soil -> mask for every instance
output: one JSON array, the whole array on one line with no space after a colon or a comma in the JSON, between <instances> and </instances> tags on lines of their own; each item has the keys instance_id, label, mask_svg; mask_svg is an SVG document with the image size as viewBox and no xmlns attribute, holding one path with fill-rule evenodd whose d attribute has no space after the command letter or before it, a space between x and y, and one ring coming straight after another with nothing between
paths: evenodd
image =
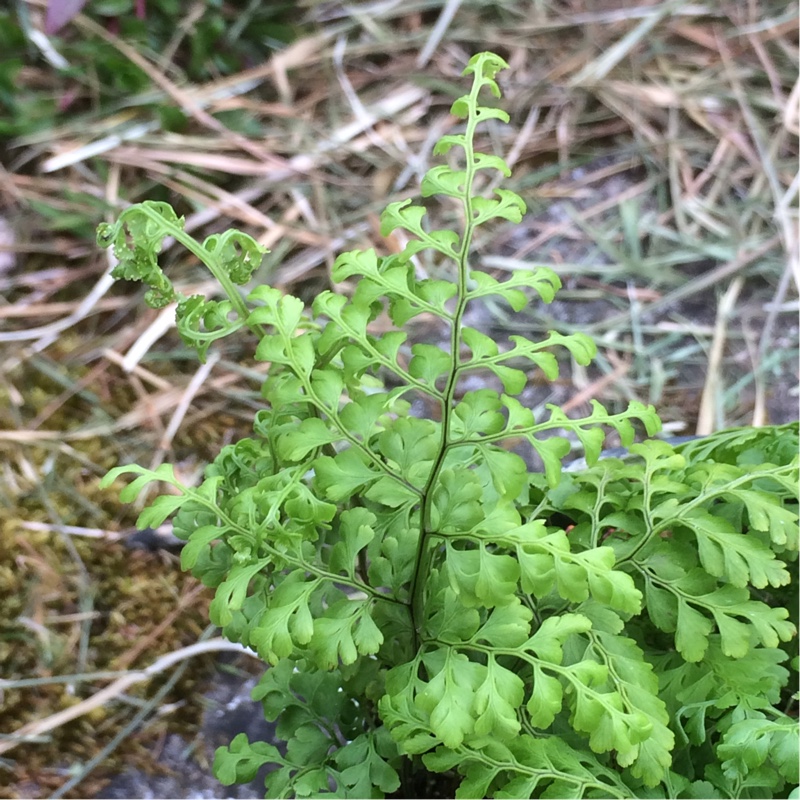
<instances>
[{"instance_id":1,"label":"soil","mask_svg":"<svg viewBox=\"0 0 800 800\"><path fill-rule=\"evenodd\" d=\"M264 773L250 783L224 787L214 778L211 769L216 748L228 744L238 733L246 733L250 741L274 741L274 726L264 719L260 706L250 698L250 693L258 681L258 677L247 674L252 671L252 658L245 661L241 657L220 661L210 682L210 686L200 700L204 708L198 733L191 739L173 732L167 735L159 751L154 754L158 772L129 769L116 776L94 797L111 799L138 798L149 800L156 798L236 798L264 797Z\"/></svg>"}]
</instances>

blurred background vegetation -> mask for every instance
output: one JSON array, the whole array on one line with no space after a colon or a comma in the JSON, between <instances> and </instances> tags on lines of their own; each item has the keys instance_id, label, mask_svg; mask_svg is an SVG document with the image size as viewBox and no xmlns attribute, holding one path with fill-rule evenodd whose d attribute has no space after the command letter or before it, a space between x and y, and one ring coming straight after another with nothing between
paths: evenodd
<instances>
[{"instance_id":1,"label":"blurred background vegetation","mask_svg":"<svg viewBox=\"0 0 800 800\"><path fill-rule=\"evenodd\" d=\"M271 249L257 277L308 299L327 286L335 254L355 247L391 252L403 243L379 233L378 215L387 202L416 194L436 140L456 124L447 108L465 87L459 73L473 52L494 49L512 65L501 77L512 125L487 127L480 148L505 154L515 173L508 186L523 195L531 211L522 224L483 231L476 243L475 266L495 273L544 263L559 272L566 288L552 306L533 305L522 317L490 304L471 322L501 339L518 331L583 330L597 338L601 356L590 371L565 363L562 380L547 385L534 373L524 399L536 410L551 401L580 414L592 397L613 408L635 398L656 404L670 433L705 433L730 425L780 423L798 418L798 13L796 3L761 0L691 3L680 0L385 0L353 3L142 0L14 0L0 9L0 592L0 614L0 782L5 797L90 796L122 765L152 766L154 746L169 728L193 735L199 723L198 703L184 702L208 682L209 658L191 659L180 676L144 682L106 699L95 694L114 679L194 642L203 634L207 594L181 573L172 554L127 548L136 513L96 486L107 469L121 462L171 463L191 483L223 444L248 433L265 367L251 360L252 342L225 343L215 364L201 369L174 332L170 316L144 307L140 286L111 284L112 257L94 245L94 228L131 203L151 198L171 202L198 237L234 226L246 230ZM162 261L184 294L215 291L189 254L168 245ZM422 318L411 336L436 342L442 333ZM436 225L458 224L454 207L431 209ZM418 270L435 272L437 265L421 257Z\"/></svg>"}]
</instances>

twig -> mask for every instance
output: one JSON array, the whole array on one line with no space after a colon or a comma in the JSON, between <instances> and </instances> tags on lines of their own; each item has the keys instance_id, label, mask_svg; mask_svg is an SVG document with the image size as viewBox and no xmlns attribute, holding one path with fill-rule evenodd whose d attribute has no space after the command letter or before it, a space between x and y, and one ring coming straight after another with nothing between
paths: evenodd
<instances>
[{"instance_id":1,"label":"twig","mask_svg":"<svg viewBox=\"0 0 800 800\"><path fill-rule=\"evenodd\" d=\"M40 736L92 711L126 692L133 685L149 680L177 664L189 658L207 653L229 651L258 657L252 650L239 644L220 638L196 643L164 655L144 670L130 672L88 698L70 707L49 716L24 725L11 734L10 738L0 740L0 754L5 753L32 738Z\"/></svg>"}]
</instances>

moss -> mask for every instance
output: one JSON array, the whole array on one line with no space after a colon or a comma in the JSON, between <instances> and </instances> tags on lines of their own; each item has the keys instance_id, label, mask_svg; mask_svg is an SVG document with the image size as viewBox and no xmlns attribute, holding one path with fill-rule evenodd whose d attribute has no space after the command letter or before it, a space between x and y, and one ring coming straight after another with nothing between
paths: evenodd
<instances>
[{"instance_id":1,"label":"moss","mask_svg":"<svg viewBox=\"0 0 800 800\"><path fill-rule=\"evenodd\" d=\"M94 671L143 668L164 654L197 641L206 624L210 592L180 570L177 558L165 554L128 550L123 542L72 536L68 542L62 534L27 530L21 525L19 507L12 512L0 511L0 596L7 598L0 624L0 661L5 679L48 677ZM20 745L3 756L12 763L2 774L3 797L45 797L68 779L65 769L89 760L129 722L137 707L115 700L48 733L48 741ZM1 733L9 734L26 724L42 719L93 694L109 682L102 680L71 685L60 683L4 690ZM196 731L202 709L200 703L186 703L166 720L126 739L89 781L81 782L71 796L87 796L100 787L103 778L127 766L152 767L152 748L168 722L171 731L191 736ZM197 695L210 673L210 659L195 659L163 702L176 702ZM166 677L134 685L126 695L144 701L155 693ZM101 507L106 501L96 489L96 480L76 478L76 488ZM44 509L29 494L22 504L27 520L45 519ZM85 663L79 663L81 637L88 634ZM65 524L77 524L70 514L65 514Z\"/></svg>"},{"instance_id":2,"label":"moss","mask_svg":"<svg viewBox=\"0 0 800 800\"><path fill-rule=\"evenodd\" d=\"M131 550L122 542L27 528L32 523L124 531L135 527L136 509L121 506L117 489L100 490L97 485L107 469L124 462L146 462L152 457L154 429L120 428L110 421L101 436L42 440L0 441L0 677L7 680L68 676L80 672L145 668L160 656L197 641L208 623L207 607L213 594L180 569L178 558L170 554ZM0 402L12 410L2 427L65 433L89 427L103 429L106 421L118 420L139 407L141 396L116 366L92 376L95 362L81 354L85 348L81 335L67 332L44 353L5 372L0 382ZM0 797L47 797L69 779L71 771L94 756L128 724L142 702L152 698L168 677L161 675L128 691L124 699L114 699L90 713L51 731L44 741L23 744L0 756L10 767L0 769ZM149 719L144 731L133 732L98 769L66 796L90 796L100 791L104 780L122 768L156 769L153 753L166 730L193 738L200 722L202 703L190 701L206 689L212 674L211 657L193 659L176 685L161 703L177 703L177 709L162 719ZM4 688L2 698L1 736L49 716L94 694L109 683L109 679L75 684L50 683L25 688ZM237 438L250 432L246 424L212 405L208 411L193 411L166 457L173 462L190 459L190 468L212 459L232 434ZM170 357L146 365L152 371L174 382L181 364Z\"/></svg>"}]
</instances>

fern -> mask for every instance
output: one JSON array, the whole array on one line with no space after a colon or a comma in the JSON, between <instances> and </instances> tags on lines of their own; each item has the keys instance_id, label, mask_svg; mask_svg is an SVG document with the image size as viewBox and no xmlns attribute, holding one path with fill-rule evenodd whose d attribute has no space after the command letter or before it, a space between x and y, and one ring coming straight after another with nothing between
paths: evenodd
<instances>
[{"instance_id":1,"label":"fern","mask_svg":"<svg viewBox=\"0 0 800 800\"><path fill-rule=\"evenodd\" d=\"M423 207L406 200L389 204L381 219L384 236L399 227L413 236L403 252L381 258L373 250L344 253L335 262L331 278L353 290L321 293L310 307L270 286L256 286L245 301L236 286L250 282L264 251L239 231L194 242L170 207L150 201L130 208L98 234L121 260L115 276L146 282L152 305L176 304L179 333L202 360L218 338L249 333L256 339L255 358L270 363L251 437L223 448L196 489L181 485L170 468L118 467L104 481L109 484L127 472L138 476L120 495L131 502L148 482L165 482L179 493L160 497L140 514L139 526L155 526L172 516L175 533L185 541L181 564L216 592L209 615L228 638L252 647L270 666L254 692L286 748L238 737L217 752L214 770L224 784L250 780L264 763L274 765L266 781L267 797L412 795L421 772L459 782L457 797L565 797L750 796L757 790L783 797L796 776L797 729L778 707L789 679L786 645L796 633L784 600L798 546L796 427L727 433L677 450L656 440L633 445L636 424L653 436L661 426L654 410L637 402L614 414L595 401L588 418L572 419L554 405L540 418L517 399L533 371L558 378L558 350L587 365L596 350L588 336L551 333L538 342L514 335L505 346L463 323L469 304L496 295L520 312L534 295L550 303L561 283L543 267L516 273L503 283L469 266L475 228L493 220L520 222L526 204L508 189L481 198L475 184L482 172L510 174L502 158L474 151L475 127L487 120L507 122L505 111L481 103L484 90L500 96L495 74L507 65L491 52L470 59L471 92L453 103L452 113L465 120L463 132L442 137L434 153L460 152L463 167L434 166L422 182L422 194L456 200L465 224L460 232L430 229ZM157 263L161 244L167 235L187 246L217 277L228 298L217 302L180 296ZM425 312L450 326L449 348L407 343L406 323ZM636 458L626 461L600 458L607 431L613 430ZM580 473L561 472L572 438L581 442L589 467ZM495 374L504 390L461 391L466 377ZM540 475L507 446L524 439L545 464ZM419 278L414 260L425 256L448 278ZM422 397L438 411L431 420L412 413L412 400ZM385 310L395 328L379 335L369 325Z\"/></svg>"}]
</instances>

